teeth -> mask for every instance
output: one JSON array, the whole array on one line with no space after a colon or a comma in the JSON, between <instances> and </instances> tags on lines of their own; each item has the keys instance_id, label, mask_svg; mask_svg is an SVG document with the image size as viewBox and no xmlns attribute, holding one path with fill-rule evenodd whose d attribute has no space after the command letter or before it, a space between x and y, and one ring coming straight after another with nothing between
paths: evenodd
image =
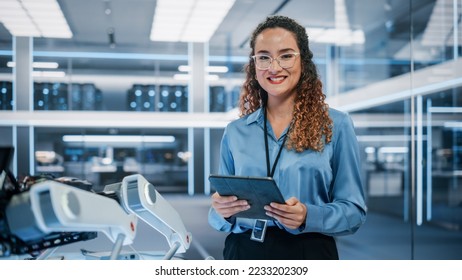
<instances>
[{"instance_id":1,"label":"teeth","mask_svg":"<svg viewBox=\"0 0 462 280\"><path fill-rule=\"evenodd\" d=\"M284 77L270 77L270 80L275 81L280 81L284 79Z\"/></svg>"}]
</instances>

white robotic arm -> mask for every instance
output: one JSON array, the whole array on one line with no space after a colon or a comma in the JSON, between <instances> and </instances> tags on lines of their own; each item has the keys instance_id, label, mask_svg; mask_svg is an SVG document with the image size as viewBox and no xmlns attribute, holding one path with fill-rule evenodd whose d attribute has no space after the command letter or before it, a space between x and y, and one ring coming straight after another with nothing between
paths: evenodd
<instances>
[{"instance_id":1,"label":"white robotic arm","mask_svg":"<svg viewBox=\"0 0 462 280\"><path fill-rule=\"evenodd\" d=\"M95 193L64 184L53 180L49 180L34 184L27 192L17 194L12 197L5 210L6 217L10 232L29 244L33 244L42 239L60 241L51 238L54 233L103 232L115 245L110 258L117 259L121 246L131 244L136 236L137 221L138 217L166 237L170 248L163 259L171 259L175 253L184 253L189 248L192 241L191 233L187 231L179 214L155 189L143 176L137 174L125 177L122 182L106 186L103 193ZM57 246L61 244L51 244L45 248ZM115 192L117 199L113 197Z\"/></svg>"},{"instance_id":2,"label":"white robotic arm","mask_svg":"<svg viewBox=\"0 0 462 280\"><path fill-rule=\"evenodd\" d=\"M136 215L145 222L165 236L171 249L179 253L184 253L190 246L192 239L191 233L187 231L180 216L174 208L155 190L154 186L150 183L141 175L137 174L126 176L121 183L106 186L105 191L115 191L118 195L121 203L128 213L132 213Z\"/></svg>"},{"instance_id":3,"label":"white robotic arm","mask_svg":"<svg viewBox=\"0 0 462 280\"><path fill-rule=\"evenodd\" d=\"M26 241L39 237L42 233L47 234L54 232L73 232L96 231L102 232L114 243L123 236L123 244L127 245L132 243L136 234L137 217L133 214L127 214L115 200L54 181L49 180L35 184L29 191L13 197L6 210L6 212L11 232L15 234Z\"/></svg>"}]
</instances>

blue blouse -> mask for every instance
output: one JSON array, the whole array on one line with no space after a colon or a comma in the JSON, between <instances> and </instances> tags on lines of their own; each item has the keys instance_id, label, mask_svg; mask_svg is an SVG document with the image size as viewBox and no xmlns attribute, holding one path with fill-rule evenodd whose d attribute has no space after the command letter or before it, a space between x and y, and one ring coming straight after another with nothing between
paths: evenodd
<instances>
[{"instance_id":1,"label":"blue blouse","mask_svg":"<svg viewBox=\"0 0 462 280\"><path fill-rule=\"evenodd\" d=\"M322 152L307 150L300 153L290 150L284 149L281 154L273 177L278 185L285 199L296 197L307 206L307 216L304 229L285 229L294 234L306 232L317 232L332 236L354 233L365 222L366 210L363 187L360 174L360 160L359 149L352 121L348 114L330 108L329 113L333 121L333 132L332 141L324 147ZM221 144L219 173L226 175L255 176L267 176L266 156L264 139L263 110L259 109L253 113L231 122L225 129ZM246 231L253 227L253 220L243 218L225 219L212 208L210 208L208 219L211 226L217 230L221 231L238 233ZM288 129L277 139L268 121L268 143L271 168ZM276 226L283 227L282 225L276 222Z\"/></svg>"}]
</instances>

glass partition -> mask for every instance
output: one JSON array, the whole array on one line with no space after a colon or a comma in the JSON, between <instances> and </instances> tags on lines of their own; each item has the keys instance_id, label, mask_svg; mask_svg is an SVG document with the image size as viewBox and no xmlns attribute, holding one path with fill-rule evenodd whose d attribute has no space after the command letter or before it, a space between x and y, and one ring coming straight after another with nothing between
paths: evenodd
<instances>
[{"instance_id":1,"label":"glass partition","mask_svg":"<svg viewBox=\"0 0 462 280\"><path fill-rule=\"evenodd\" d=\"M366 223L356 235L338 238L344 258L366 259L460 259L462 250L461 221L461 194L459 157L461 108L460 91L461 80L459 19L461 12L461 2L455 0L385 2L384 5L369 5L359 1L346 2L350 25L360 24L364 17L356 16L367 10L371 17L379 19L370 26L363 45L330 47L334 70L326 71L337 71L340 81L328 95L331 105L349 112L354 120L362 157L363 180L366 189L369 213ZM367 253L361 252L362 245L368 247Z\"/></svg>"},{"instance_id":2,"label":"glass partition","mask_svg":"<svg viewBox=\"0 0 462 280\"><path fill-rule=\"evenodd\" d=\"M413 36L414 42L410 51L417 57L438 58L442 62L426 68L431 71L427 78L427 86L416 87L417 93L414 98L415 106L416 133L415 140L415 199L414 244L413 257L417 259L427 259L429 255L434 259L462 259L462 252L462 219L461 146L462 139L461 128L462 112L461 87L462 83L461 78L462 61L460 57L461 41L460 18L462 11L462 2L455 0L439 0L434 2L426 28L420 33L414 32ZM419 85L419 80L426 69L421 70L416 67L413 83Z\"/></svg>"},{"instance_id":3,"label":"glass partition","mask_svg":"<svg viewBox=\"0 0 462 280\"><path fill-rule=\"evenodd\" d=\"M458 232L461 227L460 204L462 197L460 190L460 172L461 168L460 149L460 121L462 117L461 100L459 99L461 88L455 87L447 90L438 90L434 93L416 96L417 111L416 116L417 120L416 151L419 160L416 164L420 171L416 172L416 218L415 225L418 230L434 226Z\"/></svg>"},{"instance_id":4,"label":"glass partition","mask_svg":"<svg viewBox=\"0 0 462 280\"><path fill-rule=\"evenodd\" d=\"M69 177L87 181L91 184L94 191L101 191L106 185L119 182L126 176L133 174L141 174L160 191L173 192L186 192L188 183L187 178L188 171L187 166L191 155L188 149L187 129L170 129L166 130L152 129L120 129L112 128L108 129L90 128L35 128L35 167L37 174L50 174L56 177Z\"/></svg>"}]
</instances>

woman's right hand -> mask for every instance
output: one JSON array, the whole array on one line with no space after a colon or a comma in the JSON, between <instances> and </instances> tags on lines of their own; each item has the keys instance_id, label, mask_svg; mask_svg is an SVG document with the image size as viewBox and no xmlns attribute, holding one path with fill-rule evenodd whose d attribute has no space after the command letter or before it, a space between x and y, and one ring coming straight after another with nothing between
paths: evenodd
<instances>
[{"instance_id":1,"label":"woman's right hand","mask_svg":"<svg viewBox=\"0 0 462 280\"><path fill-rule=\"evenodd\" d=\"M249 210L250 206L246 200L240 200L235 196L220 196L216 191L212 196L212 206L215 210L218 213L225 218L228 218L242 211Z\"/></svg>"}]
</instances>

